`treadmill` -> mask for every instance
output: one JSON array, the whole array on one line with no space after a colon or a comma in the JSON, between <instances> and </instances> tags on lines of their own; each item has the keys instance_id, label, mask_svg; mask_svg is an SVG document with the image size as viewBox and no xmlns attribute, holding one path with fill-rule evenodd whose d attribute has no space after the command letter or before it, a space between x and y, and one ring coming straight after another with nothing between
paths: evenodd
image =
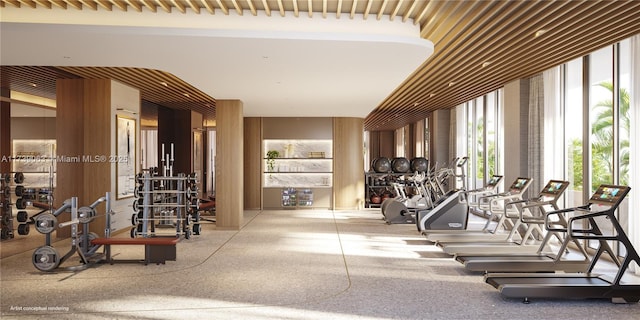
<instances>
[{"instance_id":1,"label":"treadmill","mask_svg":"<svg viewBox=\"0 0 640 320\"><path fill-rule=\"evenodd\" d=\"M586 205L549 212L545 217L545 229L549 232L545 237L545 243L555 233L561 233L564 239L560 246L555 253L542 253L540 247L540 252L532 254L513 254L456 256L456 260L464 264L467 270L489 273L494 272L554 272L558 271L571 272L586 272L593 263L593 260L580 243L579 238L569 235L570 224L571 219L581 215L599 213L614 212L624 197L617 197L612 201L601 197L607 186L601 186L591 197ZM607 252L613 261L617 261L617 257L607 241L599 239L599 246L601 253ZM570 252L567 247L572 241L580 252ZM589 231L594 234L603 235L595 224ZM619 186L616 192L618 194L624 190Z\"/></svg>"},{"instance_id":2,"label":"treadmill","mask_svg":"<svg viewBox=\"0 0 640 320\"><path fill-rule=\"evenodd\" d=\"M596 210L576 216L570 218L567 229L568 237L584 240L595 240L599 242L614 241L624 247L626 254L613 277L592 273L594 267L606 249L600 246L594 256L593 260L585 274L487 274L484 278L486 283L490 284L499 290L502 295L509 298L520 298L527 304L530 298L593 299L609 299L614 303L637 303L640 299L640 284L622 281L623 277L628 270L631 262L640 265L640 257L616 217L615 210L631 189L627 186L607 185L601 185L591 199L589 205L581 207L574 208L575 211L583 212L596 205L609 206L606 210ZM600 225L604 221L611 225L615 231L613 235L602 235ZM600 217L605 219L596 220Z\"/></svg>"},{"instance_id":3,"label":"treadmill","mask_svg":"<svg viewBox=\"0 0 640 320\"><path fill-rule=\"evenodd\" d=\"M510 230L516 223L504 215L506 203L521 200L524 193L530 185L533 179L520 177L515 180L510 187L508 192L489 195L479 198L479 208L488 213L487 221L481 230L456 230L445 232L433 232L429 230L422 231L424 236L430 241L437 243L451 241L480 241L492 238L505 238L507 233L503 230ZM494 227L491 230L491 226L494 220L497 220ZM517 210L513 209L506 209L516 212Z\"/></svg>"},{"instance_id":4,"label":"treadmill","mask_svg":"<svg viewBox=\"0 0 640 320\"><path fill-rule=\"evenodd\" d=\"M544 233L541 227L544 223L544 219L547 209L559 210L557 203L569 185L569 181L551 180L541 189L538 197L530 199L510 202L505 205L504 215L508 218L515 218L516 222L510 233L506 236L501 238L484 240L480 242L473 241L472 243L463 239L437 243L442 248L445 253L456 255L474 255L480 253L496 254L503 253L522 253L526 252L531 253L538 252L541 242L544 237ZM505 209L510 207L517 209L517 214L511 213ZM520 239L515 239L517 235ZM523 227L527 229L522 231Z\"/></svg>"}]
</instances>

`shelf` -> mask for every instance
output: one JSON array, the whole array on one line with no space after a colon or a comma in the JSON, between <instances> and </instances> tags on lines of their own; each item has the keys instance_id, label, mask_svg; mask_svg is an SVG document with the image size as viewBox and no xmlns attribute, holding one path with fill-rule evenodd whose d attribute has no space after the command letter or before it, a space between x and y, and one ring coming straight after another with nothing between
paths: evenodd
<instances>
[{"instance_id":1,"label":"shelf","mask_svg":"<svg viewBox=\"0 0 640 320\"><path fill-rule=\"evenodd\" d=\"M268 174L331 174L334 172L328 172L302 171L268 171L263 173Z\"/></svg>"},{"instance_id":2,"label":"shelf","mask_svg":"<svg viewBox=\"0 0 640 320\"><path fill-rule=\"evenodd\" d=\"M334 158L307 158L299 157L287 158L277 157L279 158L274 158L271 160L331 160ZM269 158L264 158L265 160L269 160Z\"/></svg>"}]
</instances>

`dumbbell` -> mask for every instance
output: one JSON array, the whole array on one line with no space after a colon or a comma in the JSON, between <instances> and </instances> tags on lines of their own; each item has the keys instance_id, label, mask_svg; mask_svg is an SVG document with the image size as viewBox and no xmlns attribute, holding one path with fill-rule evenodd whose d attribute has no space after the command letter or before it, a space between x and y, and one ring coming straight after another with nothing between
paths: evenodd
<instances>
[{"instance_id":1,"label":"dumbbell","mask_svg":"<svg viewBox=\"0 0 640 320\"><path fill-rule=\"evenodd\" d=\"M26 209L27 205L30 205L31 203L31 202L26 200L22 198L18 198L16 201L16 208L20 210Z\"/></svg>"},{"instance_id":2,"label":"dumbbell","mask_svg":"<svg viewBox=\"0 0 640 320\"><path fill-rule=\"evenodd\" d=\"M14 175L14 182L17 184L22 184L24 181L25 177L23 173L21 172L16 172Z\"/></svg>"},{"instance_id":3,"label":"dumbbell","mask_svg":"<svg viewBox=\"0 0 640 320\"><path fill-rule=\"evenodd\" d=\"M3 227L1 230L0 236L2 240L13 238L13 232L11 229L5 228Z\"/></svg>"},{"instance_id":4,"label":"dumbbell","mask_svg":"<svg viewBox=\"0 0 640 320\"><path fill-rule=\"evenodd\" d=\"M27 211L18 211L17 215L16 217L18 222L22 223L27 222L28 218L28 214Z\"/></svg>"},{"instance_id":5,"label":"dumbbell","mask_svg":"<svg viewBox=\"0 0 640 320\"><path fill-rule=\"evenodd\" d=\"M29 224L25 223L21 223L23 224L19 224L17 229L19 235L28 235L30 231L30 227Z\"/></svg>"},{"instance_id":6,"label":"dumbbell","mask_svg":"<svg viewBox=\"0 0 640 320\"><path fill-rule=\"evenodd\" d=\"M193 234L198 235L200 235L201 229L201 225L198 223L197 223L192 226L192 230Z\"/></svg>"}]
</instances>

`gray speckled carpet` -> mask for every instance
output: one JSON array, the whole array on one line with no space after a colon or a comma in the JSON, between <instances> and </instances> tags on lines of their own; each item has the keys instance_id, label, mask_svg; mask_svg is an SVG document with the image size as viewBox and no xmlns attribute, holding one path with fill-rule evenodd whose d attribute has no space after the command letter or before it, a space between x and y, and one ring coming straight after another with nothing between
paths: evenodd
<instances>
[{"instance_id":1,"label":"gray speckled carpet","mask_svg":"<svg viewBox=\"0 0 640 320\"><path fill-rule=\"evenodd\" d=\"M481 274L467 272L463 266L419 235L414 225L386 225L377 210L347 211L293 210L287 211L245 211L245 224L240 231L216 230L213 224L203 225L203 233L177 244L177 261L168 261L165 265L121 264L101 264L79 272L61 270L51 273L40 272L31 265L31 250L1 259L0 319L7 319L344 319L639 319L640 304L614 304L607 300L535 300L525 305L519 300L503 298L496 289L484 282ZM118 258L143 257L142 247L117 246L112 249ZM69 243L62 241L55 244L61 253L68 251ZM71 259L61 267L79 260Z\"/></svg>"}]
</instances>

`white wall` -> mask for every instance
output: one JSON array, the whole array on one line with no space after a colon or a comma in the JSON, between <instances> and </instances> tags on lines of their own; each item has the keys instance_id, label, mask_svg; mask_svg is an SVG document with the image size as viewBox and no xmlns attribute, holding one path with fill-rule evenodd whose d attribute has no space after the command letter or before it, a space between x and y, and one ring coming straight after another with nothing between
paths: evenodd
<instances>
[{"instance_id":1,"label":"white wall","mask_svg":"<svg viewBox=\"0 0 640 320\"><path fill-rule=\"evenodd\" d=\"M116 156L116 115L136 119L135 139L136 143L135 153L136 165L136 172L140 172L140 167L139 163L140 157L140 103L141 103L139 90L125 85L112 80L111 87L111 149L110 155ZM131 228L131 215L134 213L132 205L134 201L133 197L116 200L116 182L118 178L116 175L116 162L111 163L111 185L109 189L111 193L112 203L112 210L116 213L112 216L111 227L112 232Z\"/></svg>"}]
</instances>

